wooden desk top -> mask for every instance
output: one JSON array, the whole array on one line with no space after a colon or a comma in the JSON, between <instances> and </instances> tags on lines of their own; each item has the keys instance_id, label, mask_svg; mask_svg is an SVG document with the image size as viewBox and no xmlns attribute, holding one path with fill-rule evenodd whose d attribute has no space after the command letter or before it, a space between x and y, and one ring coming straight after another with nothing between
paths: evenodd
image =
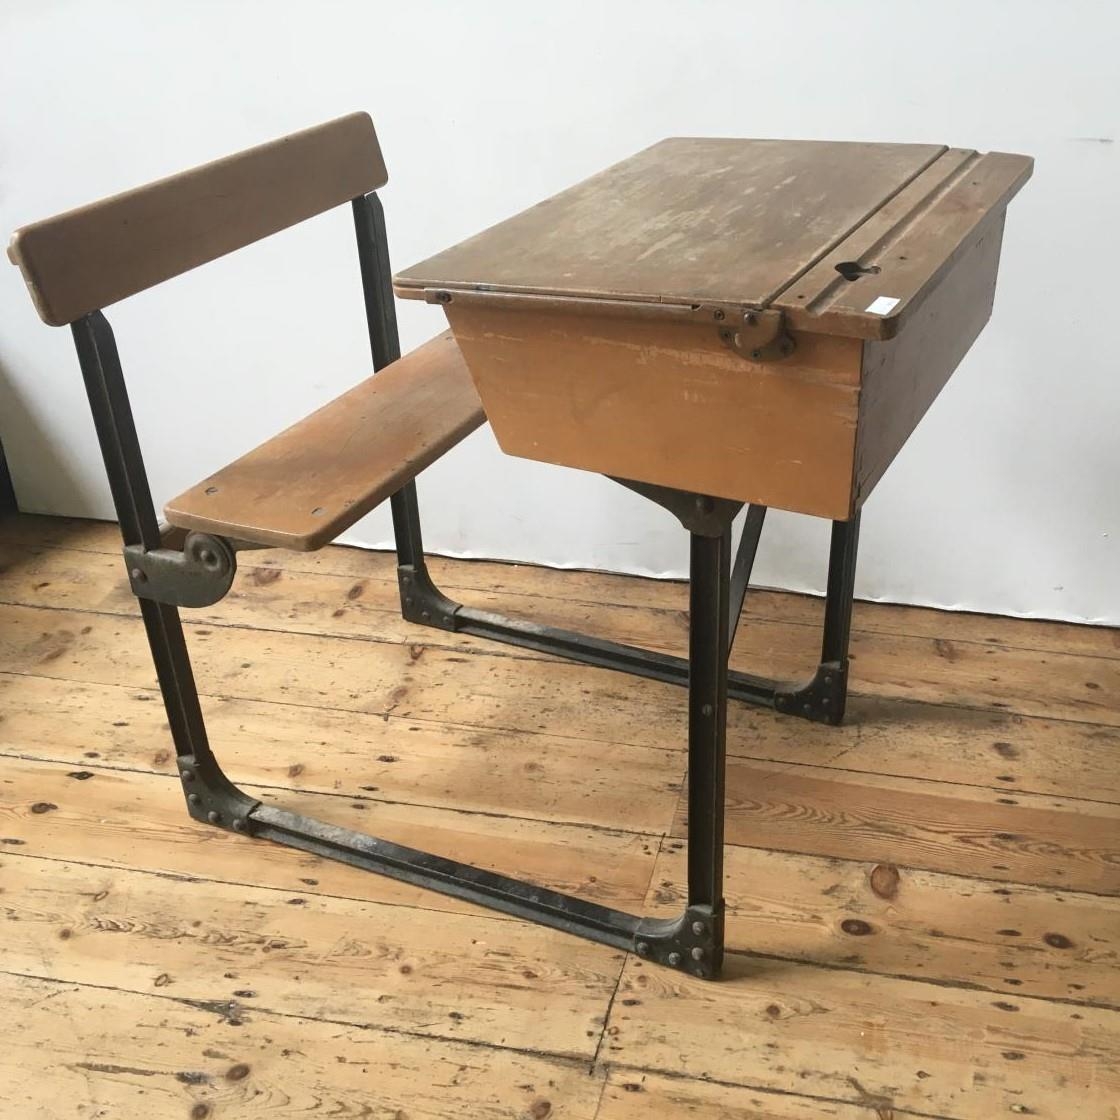
<instances>
[{"instance_id":1,"label":"wooden desk top","mask_svg":"<svg viewBox=\"0 0 1120 1120\"><path fill-rule=\"evenodd\" d=\"M990 214L998 217L1032 172L1030 157L924 145L733 139L674 138L660 142L569 189L401 273L394 280L401 297L464 301L531 301L536 304L628 305L633 314L712 314L713 309L781 309L792 329L870 339L892 338L933 289L960 249Z\"/></svg>"}]
</instances>

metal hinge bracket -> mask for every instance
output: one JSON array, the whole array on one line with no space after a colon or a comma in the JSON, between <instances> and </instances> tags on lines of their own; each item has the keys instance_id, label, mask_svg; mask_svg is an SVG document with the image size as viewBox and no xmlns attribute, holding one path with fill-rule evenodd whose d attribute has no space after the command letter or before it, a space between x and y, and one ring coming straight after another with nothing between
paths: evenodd
<instances>
[{"instance_id":1,"label":"metal hinge bracket","mask_svg":"<svg viewBox=\"0 0 1120 1120\"><path fill-rule=\"evenodd\" d=\"M786 329L783 313L777 309L753 310L749 309L738 311L721 308L715 308L713 314L721 341L742 357L758 362L779 361L789 357L795 351L795 341Z\"/></svg>"},{"instance_id":2,"label":"metal hinge bracket","mask_svg":"<svg viewBox=\"0 0 1120 1120\"><path fill-rule=\"evenodd\" d=\"M186 536L182 550L163 548L149 550L140 545L125 545L123 552L132 591L138 597L180 607L201 607L216 603L228 593L236 572L236 560L233 547L225 539L200 532L190 532Z\"/></svg>"}]
</instances>

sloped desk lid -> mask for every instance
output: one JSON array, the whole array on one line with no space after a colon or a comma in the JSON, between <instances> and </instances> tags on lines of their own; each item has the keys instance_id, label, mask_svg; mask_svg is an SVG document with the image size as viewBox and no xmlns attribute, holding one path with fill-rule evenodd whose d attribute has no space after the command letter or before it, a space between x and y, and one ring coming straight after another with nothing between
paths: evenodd
<instances>
[{"instance_id":1,"label":"sloped desk lid","mask_svg":"<svg viewBox=\"0 0 1120 1120\"><path fill-rule=\"evenodd\" d=\"M393 285L404 298L565 305L630 305L634 314L711 314L712 309L781 309L794 329L867 338L893 337L980 224L999 214L1030 175L1034 161L1027 157L926 145L735 139L676 138L665 140L435 256L398 273Z\"/></svg>"}]
</instances>

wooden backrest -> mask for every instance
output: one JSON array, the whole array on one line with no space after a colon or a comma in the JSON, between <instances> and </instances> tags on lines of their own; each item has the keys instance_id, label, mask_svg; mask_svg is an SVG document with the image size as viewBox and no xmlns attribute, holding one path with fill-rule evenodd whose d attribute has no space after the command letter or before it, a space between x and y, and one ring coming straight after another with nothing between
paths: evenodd
<instances>
[{"instance_id":1,"label":"wooden backrest","mask_svg":"<svg viewBox=\"0 0 1120 1120\"><path fill-rule=\"evenodd\" d=\"M370 116L360 111L24 227L14 233L7 253L20 268L42 320L60 326L383 186L388 177Z\"/></svg>"}]
</instances>

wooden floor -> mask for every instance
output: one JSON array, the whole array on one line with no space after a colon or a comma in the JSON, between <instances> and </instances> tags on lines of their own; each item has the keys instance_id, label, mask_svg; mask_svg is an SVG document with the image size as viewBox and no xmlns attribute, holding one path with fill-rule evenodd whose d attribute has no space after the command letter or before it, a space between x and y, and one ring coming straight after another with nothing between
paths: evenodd
<instances>
[{"instance_id":1,"label":"wooden floor","mask_svg":"<svg viewBox=\"0 0 1120 1120\"><path fill-rule=\"evenodd\" d=\"M142 631L112 526L23 517L0 523L0 988L6 1028L0 1058L0 1114L15 1120L82 1118L467 1118L893 1120L899 1118L1115 1120L1120 1117L1120 635L1117 631L857 604L849 722L834 730L732 703L730 725L727 980L708 984L603 948L283 848L204 827L187 819ZM229 771L264 800L543 882L614 906L668 914L680 907L684 696L678 689L402 623L391 557L334 548L318 554L248 553L230 597L185 617L213 740ZM491 564L433 561L437 581L470 603L680 652L688 627L680 584ZM819 601L753 592L732 664L795 679L806 674L818 649Z\"/></svg>"}]
</instances>

